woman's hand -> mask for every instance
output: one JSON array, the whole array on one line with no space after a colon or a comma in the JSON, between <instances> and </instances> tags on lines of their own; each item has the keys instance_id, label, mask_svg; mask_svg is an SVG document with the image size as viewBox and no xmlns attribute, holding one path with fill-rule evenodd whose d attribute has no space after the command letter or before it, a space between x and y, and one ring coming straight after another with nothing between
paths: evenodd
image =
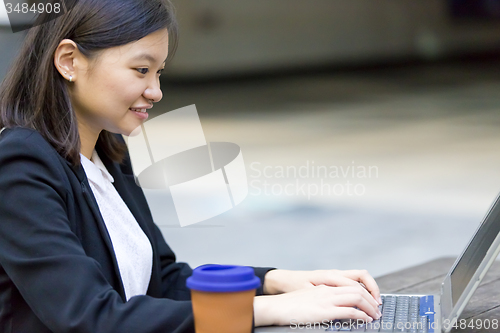
<instances>
[{"instance_id":1,"label":"woman's hand","mask_svg":"<svg viewBox=\"0 0 500 333\"><path fill-rule=\"evenodd\" d=\"M290 292L310 287L323 285L333 287L355 287L364 286L378 304L381 304L380 292L376 282L366 270L326 270L304 271L293 271L276 269L270 271L265 275L264 286L264 294L272 295Z\"/></svg>"},{"instance_id":2,"label":"woman's hand","mask_svg":"<svg viewBox=\"0 0 500 333\"><path fill-rule=\"evenodd\" d=\"M358 283L355 285L336 287L328 286L324 284L320 284L316 286L305 286L304 288L278 295L268 296L260 296L254 298L254 317L256 326L281 325L290 325L294 323L307 322L321 322L339 319L348 319L361 320L370 322L374 319L378 319L381 315L378 309L378 304L369 292Z\"/></svg>"}]
</instances>

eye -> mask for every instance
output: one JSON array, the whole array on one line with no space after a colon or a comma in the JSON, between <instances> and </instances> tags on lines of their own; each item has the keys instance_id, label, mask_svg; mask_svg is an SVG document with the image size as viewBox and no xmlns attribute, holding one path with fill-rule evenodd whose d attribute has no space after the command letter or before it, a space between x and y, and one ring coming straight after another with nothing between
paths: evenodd
<instances>
[{"instance_id":1,"label":"eye","mask_svg":"<svg viewBox=\"0 0 500 333\"><path fill-rule=\"evenodd\" d=\"M136 70L142 74L144 74L144 75L148 73L149 71L149 69L147 68L137 68Z\"/></svg>"},{"instance_id":2,"label":"eye","mask_svg":"<svg viewBox=\"0 0 500 333\"><path fill-rule=\"evenodd\" d=\"M159 70L158 69L157 74L161 75L163 73L164 69L165 68L163 68Z\"/></svg>"}]
</instances>

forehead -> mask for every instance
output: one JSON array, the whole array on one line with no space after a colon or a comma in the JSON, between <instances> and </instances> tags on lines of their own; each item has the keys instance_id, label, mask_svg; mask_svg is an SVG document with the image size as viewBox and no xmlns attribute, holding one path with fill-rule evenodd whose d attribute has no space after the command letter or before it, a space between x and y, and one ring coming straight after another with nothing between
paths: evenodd
<instances>
[{"instance_id":1,"label":"forehead","mask_svg":"<svg viewBox=\"0 0 500 333\"><path fill-rule=\"evenodd\" d=\"M137 41L132 42L128 44L108 49L103 54L105 62L122 61L128 62L132 61L145 62L149 62L153 64L162 64L166 59L168 55L168 34L167 30L159 30Z\"/></svg>"}]
</instances>

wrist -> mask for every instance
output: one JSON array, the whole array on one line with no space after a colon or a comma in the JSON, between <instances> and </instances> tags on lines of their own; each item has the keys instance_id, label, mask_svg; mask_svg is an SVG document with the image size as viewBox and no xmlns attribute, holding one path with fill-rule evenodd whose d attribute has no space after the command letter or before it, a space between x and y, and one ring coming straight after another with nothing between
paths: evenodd
<instances>
[{"instance_id":1,"label":"wrist","mask_svg":"<svg viewBox=\"0 0 500 333\"><path fill-rule=\"evenodd\" d=\"M283 287L283 283L284 279L283 276L288 271L279 269L275 269L267 272L264 278L264 282L263 291L265 295L274 295L284 293L285 291Z\"/></svg>"},{"instance_id":2,"label":"wrist","mask_svg":"<svg viewBox=\"0 0 500 333\"><path fill-rule=\"evenodd\" d=\"M254 301L253 305L254 311L254 321L255 327L264 326L270 326L275 324L273 317L272 310L272 305L270 304L272 301L272 296L258 296L254 297Z\"/></svg>"}]
</instances>

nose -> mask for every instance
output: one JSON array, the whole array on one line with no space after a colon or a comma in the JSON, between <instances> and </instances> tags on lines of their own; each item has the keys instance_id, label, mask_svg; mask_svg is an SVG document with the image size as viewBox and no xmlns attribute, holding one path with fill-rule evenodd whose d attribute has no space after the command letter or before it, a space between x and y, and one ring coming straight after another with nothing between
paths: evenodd
<instances>
[{"instance_id":1,"label":"nose","mask_svg":"<svg viewBox=\"0 0 500 333\"><path fill-rule=\"evenodd\" d=\"M154 103L158 102L162 99L163 95L160 86L159 80L156 80L156 82L147 87L148 88L144 91L143 96L148 100L150 100L154 102Z\"/></svg>"}]
</instances>

